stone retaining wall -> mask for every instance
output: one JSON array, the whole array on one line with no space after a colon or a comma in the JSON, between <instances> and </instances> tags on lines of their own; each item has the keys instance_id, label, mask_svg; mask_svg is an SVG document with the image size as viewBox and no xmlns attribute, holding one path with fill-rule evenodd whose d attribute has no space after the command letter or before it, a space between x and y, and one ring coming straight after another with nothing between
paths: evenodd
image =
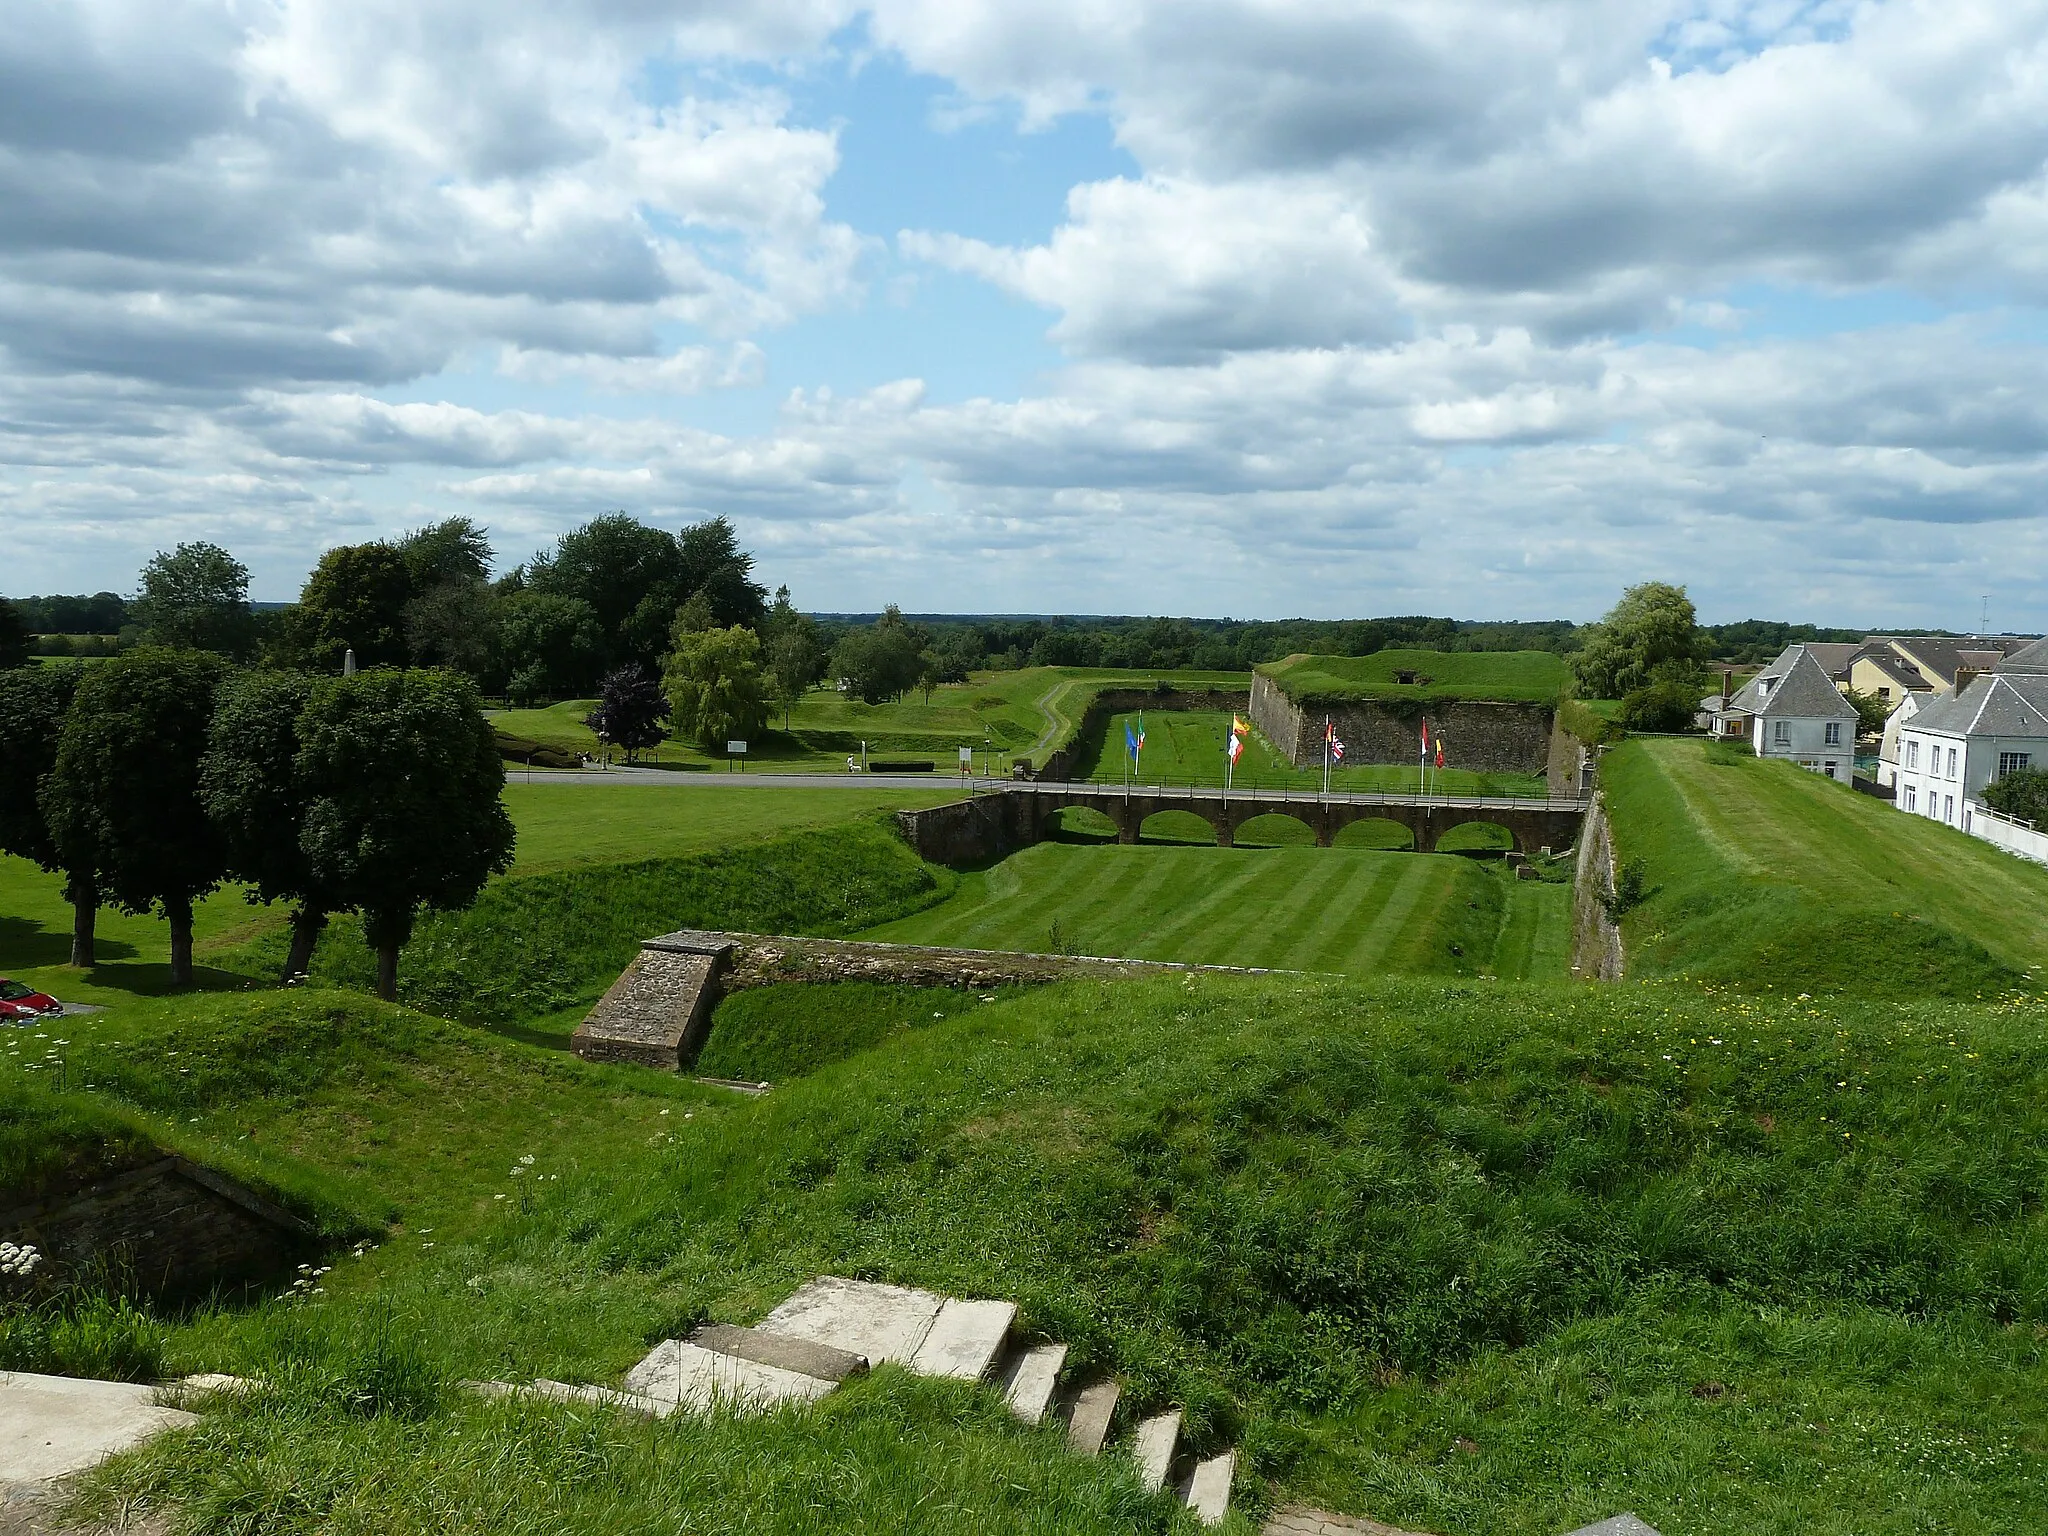
<instances>
[{"instance_id":1,"label":"stone retaining wall","mask_svg":"<svg viewBox=\"0 0 2048 1536\"><path fill-rule=\"evenodd\" d=\"M988 863L1036 841L1036 820L1022 795L998 791L973 794L970 799L929 809L897 812L896 820L904 836L919 856L929 862L952 866Z\"/></svg>"},{"instance_id":2,"label":"stone retaining wall","mask_svg":"<svg viewBox=\"0 0 2048 1536\"><path fill-rule=\"evenodd\" d=\"M1084 710L1073 742L1052 752L1034 776L1044 781L1067 782L1078 769L1091 768L1104 750L1103 738L1109 720L1116 714L1150 709L1165 713L1236 712L1248 708L1247 695L1235 691L1211 690L1118 688L1097 691Z\"/></svg>"},{"instance_id":3,"label":"stone retaining wall","mask_svg":"<svg viewBox=\"0 0 2048 1536\"><path fill-rule=\"evenodd\" d=\"M125 1292L180 1299L200 1295L219 1287L262 1282L280 1276L314 1246L317 1234L310 1224L218 1172L170 1155L99 1176L90 1183L0 1212L0 1237L34 1245L45 1258L34 1274L39 1290L50 1291L72 1284L107 1285Z\"/></svg>"},{"instance_id":4,"label":"stone retaining wall","mask_svg":"<svg viewBox=\"0 0 2048 1536\"><path fill-rule=\"evenodd\" d=\"M1611 832L1602 795L1596 792L1579 838L1574 878L1572 972L1575 978L1596 981L1618 981L1622 978L1624 958L1620 930L1607 911L1603 898L1613 890L1616 870Z\"/></svg>"},{"instance_id":5,"label":"stone retaining wall","mask_svg":"<svg viewBox=\"0 0 2048 1536\"><path fill-rule=\"evenodd\" d=\"M1533 703L1456 700L1411 708L1361 701L1304 709L1265 673L1254 672L1250 703L1251 721L1298 768L1321 765L1326 715L1345 744L1348 763L1408 764L1421 762L1420 722L1426 717L1433 734L1440 730L1447 744L1447 766L1476 771L1547 774L1564 761L1554 743L1558 732L1555 706ZM1554 793L1574 793L1572 785L1552 784Z\"/></svg>"}]
</instances>

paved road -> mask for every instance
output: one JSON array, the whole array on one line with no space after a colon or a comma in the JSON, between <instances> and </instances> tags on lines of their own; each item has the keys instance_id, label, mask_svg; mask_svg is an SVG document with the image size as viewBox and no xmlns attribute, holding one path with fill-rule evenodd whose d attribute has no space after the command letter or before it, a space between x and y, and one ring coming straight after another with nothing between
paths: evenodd
<instances>
[{"instance_id":1,"label":"paved road","mask_svg":"<svg viewBox=\"0 0 2048 1536\"><path fill-rule=\"evenodd\" d=\"M597 785L656 784L671 787L717 787L836 789L904 789L959 793L970 788L978 792L1011 791L1066 795L1072 793L1113 796L1123 792L1123 786L1098 782L1060 783L977 778L963 780L956 775L924 774L808 774L761 772L682 772L624 768L589 772L529 770L508 766L507 783L567 783ZM1333 790L1326 796L1311 790L1241 789L1231 790L1229 798L1238 803L1314 804L1320 801L1351 804L1426 804L1460 808L1507 809L1530 808L1583 809L1587 801L1569 798L1432 795ZM1132 786L1129 793L1157 798L1215 801L1223 794L1219 786Z\"/></svg>"}]
</instances>

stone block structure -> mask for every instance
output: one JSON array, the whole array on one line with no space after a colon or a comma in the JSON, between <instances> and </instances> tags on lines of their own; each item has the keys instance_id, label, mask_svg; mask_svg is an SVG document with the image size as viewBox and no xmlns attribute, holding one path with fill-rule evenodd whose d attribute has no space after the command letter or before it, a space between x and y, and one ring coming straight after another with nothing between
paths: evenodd
<instances>
[{"instance_id":1,"label":"stone block structure","mask_svg":"<svg viewBox=\"0 0 2048 1536\"><path fill-rule=\"evenodd\" d=\"M1553 704L1450 699L1424 707L1357 700L1323 706L1298 703L1267 674L1254 672L1249 708L1252 722L1297 768L1319 765L1322 759L1324 720L1329 717L1346 746L1349 762L1411 764L1420 761L1420 722L1426 717L1433 733L1440 730L1452 749L1455 767L1484 772L1550 774L1557 779L1567 761L1556 740L1559 732ZM1573 793L1577 786L1553 782L1553 793Z\"/></svg>"},{"instance_id":2,"label":"stone block structure","mask_svg":"<svg viewBox=\"0 0 2048 1536\"><path fill-rule=\"evenodd\" d=\"M699 1053L719 994L719 982L737 946L731 936L684 930L644 942L641 951L574 1032L571 1049L585 1060L634 1064L675 1071L692 1062Z\"/></svg>"}]
</instances>

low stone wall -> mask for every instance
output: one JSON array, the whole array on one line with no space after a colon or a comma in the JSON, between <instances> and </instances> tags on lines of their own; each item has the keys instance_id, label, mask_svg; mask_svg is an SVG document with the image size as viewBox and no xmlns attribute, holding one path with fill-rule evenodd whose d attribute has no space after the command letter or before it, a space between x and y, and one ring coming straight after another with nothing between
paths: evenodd
<instances>
[{"instance_id":1,"label":"low stone wall","mask_svg":"<svg viewBox=\"0 0 2048 1536\"><path fill-rule=\"evenodd\" d=\"M1326 715L1346 747L1346 762L1404 764L1421 762L1420 722L1426 718L1433 734L1441 731L1447 746L1447 766L1473 771L1546 774L1561 762L1555 707L1534 703L1454 700L1409 710L1363 700L1305 710L1264 673L1254 673L1250 704L1252 722L1297 768L1321 765ZM1553 792L1569 794L1573 790L1553 784Z\"/></svg>"},{"instance_id":2,"label":"low stone wall","mask_svg":"<svg viewBox=\"0 0 2048 1536\"><path fill-rule=\"evenodd\" d=\"M1596 981L1618 981L1622 977L1624 959L1620 929L1608 913L1602 897L1613 890L1616 871L1611 833L1602 795L1596 791L1578 841L1573 894L1573 928L1572 973L1575 978Z\"/></svg>"},{"instance_id":3,"label":"low stone wall","mask_svg":"<svg viewBox=\"0 0 2048 1536\"><path fill-rule=\"evenodd\" d=\"M571 1049L585 1060L680 1070L699 1054L734 946L724 936L687 930L648 942L572 1034Z\"/></svg>"},{"instance_id":4,"label":"low stone wall","mask_svg":"<svg viewBox=\"0 0 2048 1536\"><path fill-rule=\"evenodd\" d=\"M316 1245L317 1233L308 1223L232 1179L179 1157L169 1156L101 1175L89 1183L0 1211L0 1238L33 1245L44 1257L34 1276L38 1289L45 1292L71 1285L105 1285L120 1291L176 1299L202 1295L218 1287L261 1282L280 1277Z\"/></svg>"},{"instance_id":5,"label":"low stone wall","mask_svg":"<svg viewBox=\"0 0 2048 1536\"><path fill-rule=\"evenodd\" d=\"M953 866L989 863L1037 840L1037 820L1021 795L997 791L976 794L966 800L929 809L897 812L896 819L901 832L919 856L929 862Z\"/></svg>"}]
</instances>

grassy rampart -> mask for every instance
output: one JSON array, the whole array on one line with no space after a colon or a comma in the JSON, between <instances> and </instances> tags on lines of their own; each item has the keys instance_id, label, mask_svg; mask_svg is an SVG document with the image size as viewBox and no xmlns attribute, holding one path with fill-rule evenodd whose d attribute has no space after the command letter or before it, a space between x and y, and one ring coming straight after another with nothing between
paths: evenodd
<instances>
[{"instance_id":1,"label":"grassy rampart","mask_svg":"<svg viewBox=\"0 0 2048 1536\"><path fill-rule=\"evenodd\" d=\"M1366 701L1424 706L1444 701L1467 700L1556 704L1570 680L1569 666L1555 653L1543 651L1501 652L1441 652L1422 650L1386 650L1360 657L1297 655L1256 669L1273 680L1291 700L1305 709ZM1415 682L1401 682L1402 674L1413 674Z\"/></svg>"}]
</instances>

